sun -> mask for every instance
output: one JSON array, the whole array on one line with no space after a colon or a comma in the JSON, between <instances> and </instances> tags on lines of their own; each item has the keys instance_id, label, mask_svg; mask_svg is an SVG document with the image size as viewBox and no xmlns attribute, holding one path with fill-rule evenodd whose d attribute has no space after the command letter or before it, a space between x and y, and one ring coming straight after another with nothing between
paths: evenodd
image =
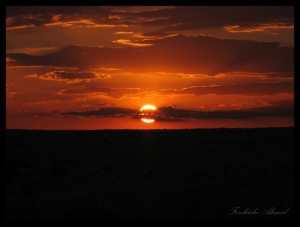
<instances>
[{"instance_id":1,"label":"sun","mask_svg":"<svg viewBox=\"0 0 300 227\"><path fill-rule=\"evenodd\" d=\"M153 105L145 105L141 107L140 111L149 110L155 111L157 108Z\"/></svg>"},{"instance_id":2,"label":"sun","mask_svg":"<svg viewBox=\"0 0 300 227\"><path fill-rule=\"evenodd\" d=\"M155 122L155 112L157 108L153 105L148 105L150 104L146 105L145 105L140 108L140 113L141 121L143 121L145 123L151 123Z\"/></svg>"},{"instance_id":3,"label":"sun","mask_svg":"<svg viewBox=\"0 0 300 227\"><path fill-rule=\"evenodd\" d=\"M156 121L154 119L142 118L141 117L141 121L143 121L145 123L152 123Z\"/></svg>"}]
</instances>

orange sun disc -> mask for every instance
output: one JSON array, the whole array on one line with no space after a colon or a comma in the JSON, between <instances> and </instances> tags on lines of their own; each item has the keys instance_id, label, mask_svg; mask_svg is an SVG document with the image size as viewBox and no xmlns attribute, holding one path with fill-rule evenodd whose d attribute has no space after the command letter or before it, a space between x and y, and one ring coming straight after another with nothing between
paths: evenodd
<instances>
[{"instance_id":1,"label":"orange sun disc","mask_svg":"<svg viewBox=\"0 0 300 227\"><path fill-rule=\"evenodd\" d=\"M157 108L153 105L145 105L141 107L140 110L141 121L143 121L145 123L151 123L155 122L155 112Z\"/></svg>"}]
</instances>

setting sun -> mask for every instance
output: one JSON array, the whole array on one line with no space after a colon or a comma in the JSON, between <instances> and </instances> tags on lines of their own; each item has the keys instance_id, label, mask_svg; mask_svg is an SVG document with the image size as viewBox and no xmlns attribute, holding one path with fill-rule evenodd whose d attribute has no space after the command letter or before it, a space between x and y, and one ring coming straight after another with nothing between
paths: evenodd
<instances>
[{"instance_id":1,"label":"setting sun","mask_svg":"<svg viewBox=\"0 0 300 227\"><path fill-rule=\"evenodd\" d=\"M153 119L142 118L141 120L145 123L152 123L156 121Z\"/></svg>"},{"instance_id":2,"label":"setting sun","mask_svg":"<svg viewBox=\"0 0 300 227\"><path fill-rule=\"evenodd\" d=\"M141 107L140 111L150 110L155 111L157 108L153 105L145 105Z\"/></svg>"},{"instance_id":3,"label":"setting sun","mask_svg":"<svg viewBox=\"0 0 300 227\"><path fill-rule=\"evenodd\" d=\"M151 123L155 122L155 112L157 108L153 105L145 105L141 107L140 111L141 121L143 121L145 123Z\"/></svg>"}]
</instances>

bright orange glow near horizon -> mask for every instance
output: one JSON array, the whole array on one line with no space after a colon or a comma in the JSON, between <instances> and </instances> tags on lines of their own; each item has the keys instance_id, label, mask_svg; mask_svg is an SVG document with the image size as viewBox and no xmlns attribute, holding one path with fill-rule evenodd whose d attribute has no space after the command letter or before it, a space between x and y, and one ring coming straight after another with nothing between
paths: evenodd
<instances>
[{"instance_id":1,"label":"bright orange glow near horizon","mask_svg":"<svg viewBox=\"0 0 300 227\"><path fill-rule=\"evenodd\" d=\"M293 7L259 6L252 7L226 6L92 6L73 7L63 6L8 6L6 15L6 128L36 129L168 129L238 127L242 128L255 127L294 127L294 22Z\"/></svg>"}]
</instances>

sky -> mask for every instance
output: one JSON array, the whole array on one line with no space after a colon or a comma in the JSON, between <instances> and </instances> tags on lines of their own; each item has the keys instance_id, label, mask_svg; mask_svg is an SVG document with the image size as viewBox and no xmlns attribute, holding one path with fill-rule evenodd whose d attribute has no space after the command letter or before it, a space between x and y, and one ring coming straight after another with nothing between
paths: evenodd
<instances>
[{"instance_id":1,"label":"sky","mask_svg":"<svg viewBox=\"0 0 300 227\"><path fill-rule=\"evenodd\" d=\"M70 129L87 130L102 129L162 129L217 128L294 127L294 7L290 6L7 6L6 11L6 128L23 129L61 130ZM153 124L141 121L140 108L147 104L154 105L156 109Z\"/></svg>"}]
</instances>

